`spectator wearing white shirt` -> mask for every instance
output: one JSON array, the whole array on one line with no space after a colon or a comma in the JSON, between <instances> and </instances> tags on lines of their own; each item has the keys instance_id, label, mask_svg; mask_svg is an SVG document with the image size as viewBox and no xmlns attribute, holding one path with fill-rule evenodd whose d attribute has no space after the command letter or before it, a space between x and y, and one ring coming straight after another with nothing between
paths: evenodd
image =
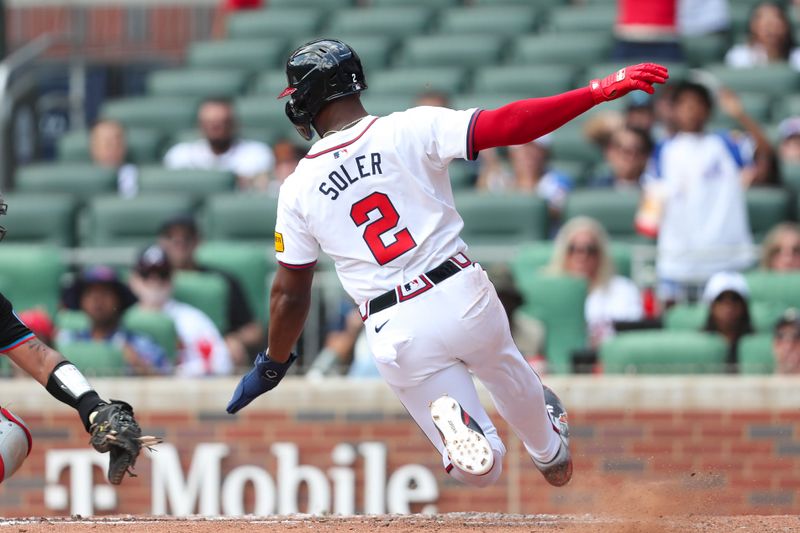
<instances>
[{"instance_id":1,"label":"spectator wearing white shirt","mask_svg":"<svg viewBox=\"0 0 800 533\"><path fill-rule=\"evenodd\" d=\"M127 161L127 142L125 130L121 124L113 120L101 120L95 124L90 133L90 153L93 163L99 166L116 169L118 178L118 190L120 195L124 197L134 197L138 191L138 168Z\"/></svg>"},{"instance_id":2,"label":"spectator wearing white shirt","mask_svg":"<svg viewBox=\"0 0 800 533\"><path fill-rule=\"evenodd\" d=\"M238 139L237 134L237 126L233 108L229 101L222 99L209 99L202 103L198 112L198 125L203 137L199 140L179 143L171 148L164 157L164 165L169 168L181 168L230 171L236 174L238 188L263 190L267 188L275 161L273 151L265 144L257 141Z\"/></svg>"},{"instance_id":3,"label":"spectator wearing white shirt","mask_svg":"<svg viewBox=\"0 0 800 533\"><path fill-rule=\"evenodd\" d=\"M749 20L747 42L735 45L726 54L725 61L729 66L740 68L747 68L787 62L794 70L800 70L800 49L795 47L791 24L785 11L780 3L772 1L766 1L758 4L753 10Z\"/></svg>"}]
</instances>

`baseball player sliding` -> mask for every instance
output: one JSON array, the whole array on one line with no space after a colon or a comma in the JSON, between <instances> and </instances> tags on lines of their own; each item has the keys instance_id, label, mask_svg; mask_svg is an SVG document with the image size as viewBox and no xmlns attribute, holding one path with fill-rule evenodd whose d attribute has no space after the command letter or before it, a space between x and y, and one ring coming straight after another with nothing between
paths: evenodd
<instances>
[{"instance_id":1,"label":"baseball player sliding","mask_svg":"<svg viewBox=\"0 0 800 533\"><path fill-rule=\"evenodd\" d=\"M380 372L433 445L441 452L445 469L458 480L476 486L488 486L500 477L505 446L480 402L472 380L472 373L489 389L499 414L510 424L546 480L557 487L569 482L572 472L566 412L556 395L543 384L512 342L508 321L494 289L483 270L468 258L466 244L458 237L464 223L455 209L447 164L456 157L474 160L481 149L527 143L557 128L597 104L620 97L636 89L654 93L653 83L665 83L668 69L652 63L631 66L579 89L552 97L517 101L492 111L418 107L384 117L370 116L361 104L359 93L367 88L359 57L351 47L334 39L309 42L292 53L287 64L288 87L278 97L290 97L285 112L300 134L310 141L315 130L321 137L281 187L275 237L276 256L280 265L271 289L268 350L258 355L253 369L241 380L227 408L233 414L279 383L297 356L290 351L301 333L309 308L313 272L320 248L334 260L336 271L346 291L359 305L370 347Z\"/></svg>"}]
</instances>

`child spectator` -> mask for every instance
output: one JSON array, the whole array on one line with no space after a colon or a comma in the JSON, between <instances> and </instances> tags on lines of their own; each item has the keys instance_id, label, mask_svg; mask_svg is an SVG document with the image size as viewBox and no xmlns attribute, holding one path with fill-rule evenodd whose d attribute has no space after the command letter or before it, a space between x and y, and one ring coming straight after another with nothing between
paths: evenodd
<instances>
[{"instance_id":1,"label":"child spectator","mask_svg":"<svg viewBox=\"0 0 800 533\"><path fill-rule=\"evenodd\" d=\"M704 331L718 333L724 337L729 348L726 362L733 371L738 361L738 342L743 336L753 332L748 303L749 295L749 289L746 281L742 275L736 272L719 272L710 278L703 292L703 303L708 306L708 313Z\"/></svg>"}]
</instances>

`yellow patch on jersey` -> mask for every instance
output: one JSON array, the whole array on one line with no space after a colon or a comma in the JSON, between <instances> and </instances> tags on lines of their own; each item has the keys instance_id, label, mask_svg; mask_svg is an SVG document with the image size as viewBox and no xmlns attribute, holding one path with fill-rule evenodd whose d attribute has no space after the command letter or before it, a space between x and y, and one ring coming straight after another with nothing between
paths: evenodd
<instances>
[{"instance_id":1,"label":"yellow patch on jersey","mask_svg":"<svg viewBox=\"0 0 800 533\"><path fill-rule=\"evenodd\" d=\"M278 252L284 252L284 245L283 236L280 232L275 232L275 251Z\"/></svg>"}]
</instances>

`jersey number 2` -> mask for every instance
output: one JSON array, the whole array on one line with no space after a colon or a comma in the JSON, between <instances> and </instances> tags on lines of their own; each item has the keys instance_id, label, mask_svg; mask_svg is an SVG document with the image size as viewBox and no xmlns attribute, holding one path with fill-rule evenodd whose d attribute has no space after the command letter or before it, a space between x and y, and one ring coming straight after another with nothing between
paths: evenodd
<instances>
[{"instance_id":1,"label":"jersey number 2","mask_svg":"<svg viewBox=\"0 0 800 533\"><path fill-rule=\"evenodd\" d=\"M369 222L369 213L374 210L378 210L380 217L366 225L363 237L372 254L380 265L384 265L415 247L416 243L407 228L403 228L393 234L394 242L386 246L381 238L382 235L397 227L399 220L399 215L388 196L382 193L374 192L351 206L350 217L358 227Z\"/></svg>"}]
</instances>

